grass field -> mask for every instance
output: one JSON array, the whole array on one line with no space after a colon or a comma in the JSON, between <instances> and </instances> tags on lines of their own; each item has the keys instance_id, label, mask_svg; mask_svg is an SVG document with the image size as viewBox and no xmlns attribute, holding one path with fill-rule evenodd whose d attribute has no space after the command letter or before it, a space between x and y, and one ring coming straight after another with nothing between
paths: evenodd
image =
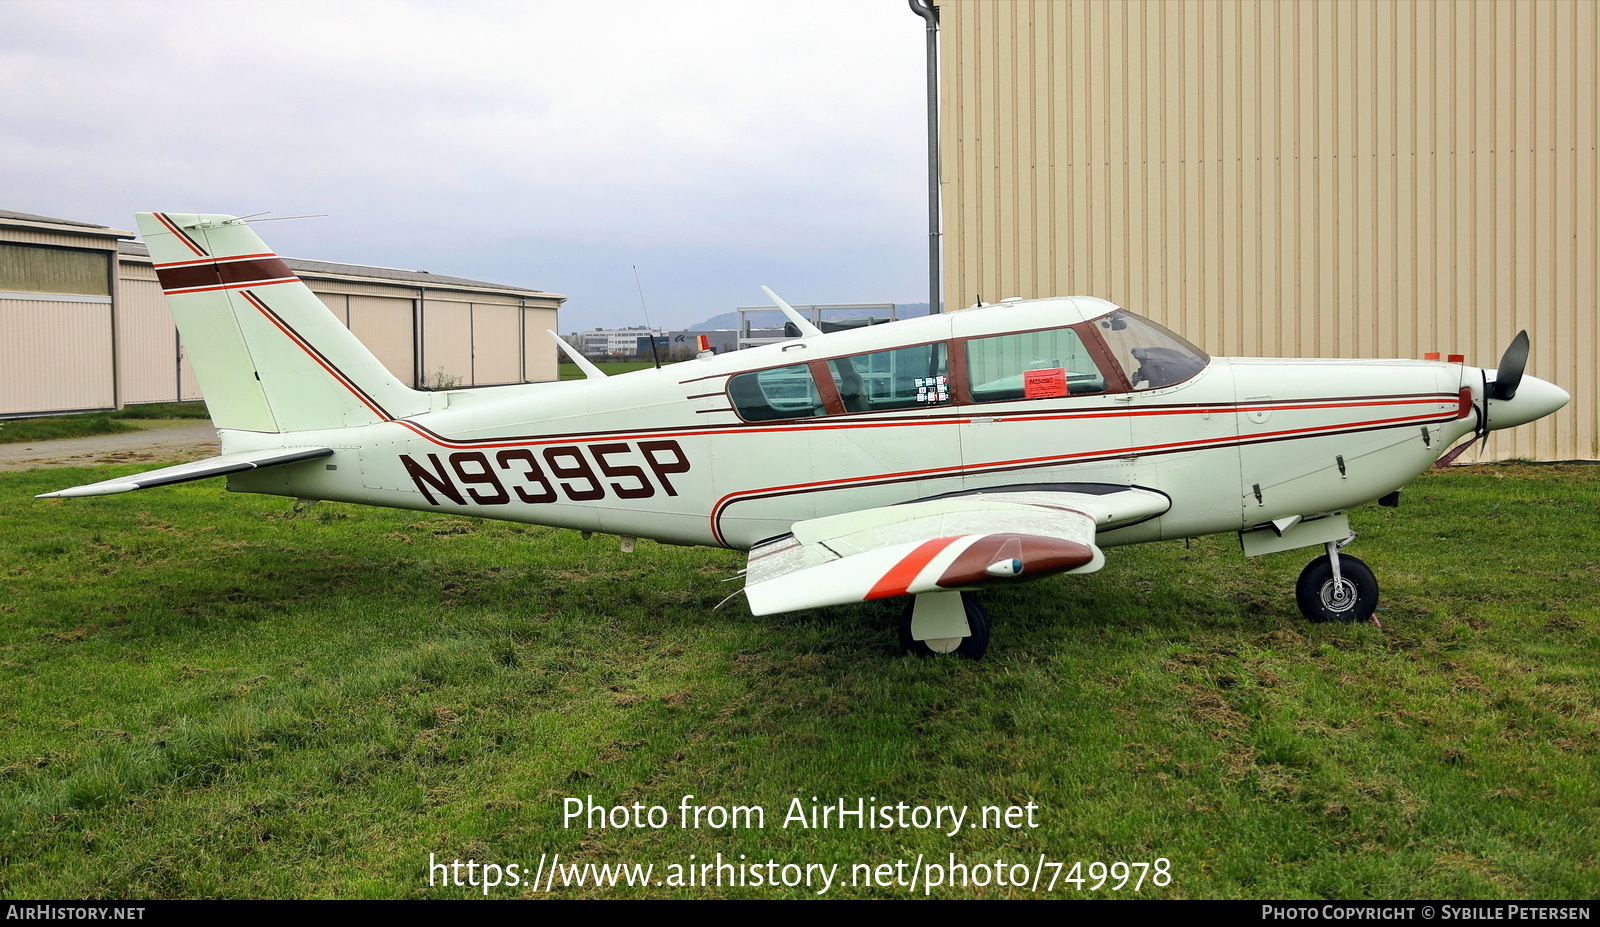
<instances>
[{"instance_id":1,"label":"grass field","mask_svg":"<svg viewBox=\"0 0 1600 927\"><path fill-rule=\"evenodd\" d=\"M648 359L640 361L608 361L596 362L595 366L609 376L653 367L654 363ZM575 365L563 360L558 366L558 378L562 380L585 379L585 374Z\"/></svg>"},{"instance_id":2,"label":"grass field","mask_svg":"<svg viewBox=\"0 0 1600 927\"><path fill-rule=\"evenodd\" d=\"M1100 574L1056 578L985 596L995 635L986 661L901 658L892 633L898 603L752 618L738 598L715 610L744 561L739 553L648 544L625 556L611 539L541 528L322 503L296 515L286 499L227 495L217 481L88 500L32 500L29 495L137 469L40 471L0 476L0 893L7 897L459 897L483 890L429 885L429 858L529 867L559 852L562 864L654 863L654 879L672 879L671 864L729 861L838 864L829 897L906 897L911 886L852 884L853 866L956 860L989 884L931 888L933 897L1032 897L1034 887L996 884L994 866L1063 862L1052 897L1132 895L1065 882L1075 861L1169 862L1170 883L1143 882L1140 896L1176 898L1590 898L1600 877L1600 536L1600 467L1522 465L1431 472L1408 489L1400 509L1361 508L1353 547L1384 583L1383 627L1310 625L1296 616L1291 589L1306 552L1245 560L1232 537L1113 550ZM1034 827L815 829L782 826L792 799L920 805L1036 806ZM560 887L567 897L811 897L818 887ZM601 804L667 808L669 827L563 827L563 800L591 796ZM765 828L678 828L684 795L692 805L762 806ZM525 884L487 892L501 898L540 894Z\"/></svg>"},{"instance_id":3,"label":"grass field","mask_svg":"<svg viewBox=\"0 0 1600 927\"><path fill-rule=\"evenodd\" d=\"M85 413L70 415L8 420L0 423L0 443L20 443L136 431L138 426L128 424L126 420L171 419L204 419L209 416L202 402L173 402L129 406L118 411Z\"/></svg>"}]
</instances>

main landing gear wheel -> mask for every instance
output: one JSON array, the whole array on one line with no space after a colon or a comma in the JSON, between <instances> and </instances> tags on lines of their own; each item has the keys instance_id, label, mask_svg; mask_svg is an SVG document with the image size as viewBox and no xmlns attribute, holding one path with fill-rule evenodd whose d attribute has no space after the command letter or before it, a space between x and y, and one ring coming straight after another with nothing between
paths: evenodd
<instances>
[{"instance_id":1,"label":"main landing gear wheel","mask_svg":"<svg viewBox=\"0 0 1600 927\"><path fill-rule=\"evenodd\" d=\"M899 624L899 633L902 650L907 653L922 657L953 653L961 657L974 660L981 659L986 652L990 637L990 628L986 613L978 604L976 594L969 592L959 593L969 629L968 636L917 640L912 637L912 623L918 597L914 595L903 612Z\"/></svg>"},{"instance_id":2,"label":"main landing gear wheel","mask_svg":"<svg viewBox=\"0 0 1600 927\"><path fill-rule=\"evenodd\" d=\"M1340 578L1336 583L1331 558L1325 554L1310 562L1301 573L1296 585L1297 605L1305 617L1314 622L1357 622L1371 619L1376 610L1379 590L1374 574L1364 562L1354 557L1340 554L1339 558Z\"/></svg>"}]
</instances>

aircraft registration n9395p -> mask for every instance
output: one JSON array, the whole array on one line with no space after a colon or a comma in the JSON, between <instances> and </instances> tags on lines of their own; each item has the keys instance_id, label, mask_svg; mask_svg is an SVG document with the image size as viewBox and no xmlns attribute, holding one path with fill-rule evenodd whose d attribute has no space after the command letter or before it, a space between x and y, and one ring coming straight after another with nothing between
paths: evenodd
<instances>
[{"instance_id":1,"label":"aircraft registration n9395p","mask_svg":"<svg viewBox=\"0 0 1600 927\"><path fill-rule=\"evenodd\" d=\"M1109 546L1237 531L1246 555L1320 546L1297 583L1298 606L1313 621L1371 618L1379 594L1371 570L1339 549L1352 537L1345 510L1387 499L1458 443L1555 412L1570 398L1560 388L1523 374L1529 341L1520 333L1494 371L1434 360L1215 359L1162 327L1092 296L1015 301L825 334L781 303L800 335L786 342L610 377L575 355L586 380L440 391L414 391L388 372L240 218L157 212L137 219L222 442L221 457L46 494L97 496L227 474L229 490L451 513L749 551L744 590L755 615L909 595L899 629L908 651L982 656L990 633L972 591L1053 574L1097 571Z\"/></svg>"}]
</instances>

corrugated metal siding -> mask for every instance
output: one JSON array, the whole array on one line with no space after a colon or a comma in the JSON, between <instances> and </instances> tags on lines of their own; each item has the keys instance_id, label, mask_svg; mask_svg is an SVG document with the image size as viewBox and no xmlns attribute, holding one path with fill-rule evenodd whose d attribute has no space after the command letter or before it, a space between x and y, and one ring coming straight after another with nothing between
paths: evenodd
<instances>
[{"instance_id":1,"label":"corrugated metal siding","mask_svg":"<svg viewBox=\"0 0 1600 927\"><path fill-rule=\"evenodd\" d=\"M1492 367L1519 327L1534 338L1530 372L1566 387L1574 402L1556 416L1493 437L1489 455L1600 459L1600 367L1595 360L1595 305L1600 259L1600 163L1597 159L1600 8L1585 2L1138 2L1134 0L942 0L945 300L953 308L1010 296L1099 295L1167 324L1218 355L1415 356L1434 350L1467 354L1469 362Z\"/></svg>"},{"instance_id":2,"label":"corrugated metal siding","mask_svg":"<svg viewBox=\"0 0 1600 927\"><path fill-rule=\"evenodd\" d=\"M348 325L352 332L403 384L415 385L414 329L413 314L414 301L410 299L352 295L348 297Z\"/></svg>"},{"instance_id":3,"label":"corrugated metal siding","mask_svg":"<svg viewBox=\"0 0 1600 927\"><path fill-rule=\"evenodd\" d=\"M129 271L141 265L123 264L117 295L117 351L122 403L128 404L179 400L178 349L176 329L159 284L150 265L143 265L143 273Z\"/></svg>"},{"instance_id":4,"label":"corrugated metal siding","mask_svg":"<svg viewBox=\"0 0 1600 927\"><path fill-rule=\"evenodd\" d=\"M301 278L312 290L320 295L333 294L364 295L384 297L392 297L402 294L414 296L417 292L417 287L399 283L383 284L379 283L364 284L346 280L333 280L307 275Z\"/></svg>"},{"instance_id":5,"label":"corrugated metal siding","mask_svg":"<svg viewBox=\"0 0 1600 927\"><path fill-rule=\"evenodd\" d=\"M474 353L474 383L480 385L509 384L522 382L521 359L521 322L517 305L490 305L473 302Z\"/></svg>"},{"instance_id":6,"label":"corrugated metal siding","mask_svg":"<svg viewBox=\"0 0 1600 927\"><path fill-rule=\"evenodd\" d=\"M524 379L530 382L558 380L557 347L546 331L556 331L558 323L556 309L528 306L523 309Z\"/></svg>"},{"instance_id":7,"label":"corrugated metal siding","mask_svg":"<svg viewBox=\"0 0 1600 927\"><path fill-rule=\"evenodd\" d=\"M472 304L429 299L425 303L423 315L423 362L424 386L432 388L443 386L463 386L472 383Z\"/></svg>"},{"instance_id":8,"label":"corrugated metal siding","mask_svg":"<svg viewBox=\"0 0 1600 927\"><path fill-rule=\"evenodd\" d=\"M118 260L115 302L81 303L78 297L54 293L49 299L0 298L0 371L0 414L46 413L145 402L201 399L200 387L180 343L152 264L142 255L130 252ZM458 387L557 379L553 353L534 355L524 371L522 313L541 318L540 328L554 328L559 297L428 290L430 377L442 370ZM416 286L310 278L306 282L322 301L404 383L415 384L414 357ZM52 230L0 228L0 241L61 245L95 245L103 252L115 246L114 238L71 235ZM56 253L41 250L47 260ZM533 303L519 313L523 301Z\"/></svg>"},{"instance_id":9,"label":"corrugated metal siding","mask_svg":"<svg viewBox=\"0 0 1600 927\"><path fill-rule=\"evenodd\" d=\"M0 414L25 413L71 409L109 408L116 403L113 378L111 324L112 307L109 302L91 303L13 299L0 299L0 404Z\"/></svg>"},{"instance_id":10,"label":"corrugated metal siding","mask_svg":"<svg viewBox=\"0 0 1600 927\"><path fill-rule=\"evenodd\" d=\"M350 323L349 312L349 296L342 294L331 294L317 291L317 296L337 319L348 328Z\"/></svg>"},{"instance_id":11,"label":"corrugated metal siding","mask_svg":"<svg viewBox=\"0 0 1600 927\"><path fill-rule=\"evenodd\" d=\"M114 251L116 247L116 238L103 235L83 235L45 229L34 229L8 226L0 230L0 240L15 242L109 251Z\"/></svg>"}]
</instances>

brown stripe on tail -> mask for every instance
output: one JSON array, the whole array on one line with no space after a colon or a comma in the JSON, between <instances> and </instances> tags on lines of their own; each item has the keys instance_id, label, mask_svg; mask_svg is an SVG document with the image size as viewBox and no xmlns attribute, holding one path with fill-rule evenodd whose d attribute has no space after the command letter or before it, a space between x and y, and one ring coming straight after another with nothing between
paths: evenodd
<instances>
[{"instance_id":1,"label":"brown stripe on tail","mask_svg":"<svg viewBox=\"0 0 1600 927\"><path fill-rule=\"evenodd\" d=\"M218 263L190 264L155 268L163 291L169 292L202 288L236 287L284 279L296 279L294 274L282 260L275 257Z\"/></svg>"}]
</instances>

